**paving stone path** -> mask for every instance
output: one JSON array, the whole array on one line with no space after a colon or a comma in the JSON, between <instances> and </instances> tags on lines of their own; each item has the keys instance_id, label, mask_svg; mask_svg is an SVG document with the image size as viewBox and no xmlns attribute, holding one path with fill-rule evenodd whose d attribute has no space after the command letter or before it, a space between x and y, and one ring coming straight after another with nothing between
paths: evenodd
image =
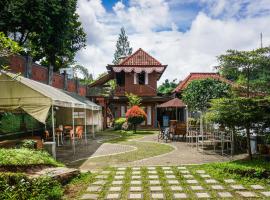
<instances>
[{"instance_id":1,"label":"paving stone path","mask_svg":"<svg viewBox=\"0 0 270 200\"><path fill-rule=\"evenodd\" d=\"M193 170L188 167L178 166L180 167L175 166L171 167L138 167L128 168L130 167L113 168L103 171L95 177L95 182L91 183L81 198L85 200L92 199L146 199L208 199L249 199L253 198L262 199L270 199L270 187L259 185L242 185L233 179L229 179L217 180L209 175L205 170Z\"/></svg>"}]
</instances>

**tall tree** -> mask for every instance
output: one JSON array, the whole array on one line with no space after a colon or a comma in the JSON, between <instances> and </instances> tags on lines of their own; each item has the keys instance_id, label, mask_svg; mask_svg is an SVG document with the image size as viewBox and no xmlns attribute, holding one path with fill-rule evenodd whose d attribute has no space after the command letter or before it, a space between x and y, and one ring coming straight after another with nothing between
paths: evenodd
<instances>
[{"instance_id":1,"label":"tall tree","mask_svg":"<svg viewBox=\"0 0 270 200\"><path fill-rule=\"evenodd\" d=\"M270 51L270 47L264 47L266 48L261 48L249 51L228 50L225 54L219 56L218 58L220 65L218 68L221 74L222 74L228 78L238 82L242 87L237 87L240 89L245 89L246 96L249 97L252 92L270 92Z\"/></svg>"},{"instance_id":2,"label":"tall tree","mask_svg":"<svg viewBox=\"0 0 270 200\"><path fill-rule=\"evenodd\" d=\"M176 79L172 80L174 81L169 81L169 79L166 79L158 88L158 93L165 94L170 94L177 86Z\"/></svg>"},{"instance_id":3,"label":"tall tree","mask_svg":"<svg viewBox=\"0 0 270 200\"><path fill-rule=\"evenodd\" d=\"M194 80L192 81L183 92L182 95L183 100L188 106L190 110L196 111L200 111L205 112L209 106L209 103L211 99L213 99L225 97L229 97L230 95L230 85L226 83L222 82L218 80L212 79L208 78L210 79Z\"/></svg>"},{"instance_id":4,"label":"tall tree","mask_svg":"<svg viewBox=\"0 0 270 200\"><path fill-rule=\"evenodd\" d=\"M49 65L53 65L55 70L61 67L65 67L69 64L73 62L76 52L85 46L86 36L76 13L77 0L33 0L35 1L27 0L4 0L0 2L1 11L0 14L0 30L1 30L16 41L24 48L26 54L33 56L34 61L42 59L42 64Z\"/></svg>"},{"instance_id":5,"label":"tall tree","mask_svg":"<svg viewBox=\"0 0 270 200\"><path fill-rule=\"evenodd\" d=\"M114 55L113 65L114 64L118 64L121 57L123 56L127 56L132 54L132 49L128 40L128 36L126 34L124 27L122 27L120 31L121 31L118 38L116 45L116 49Z\"/></svg>"},{"instance_id":6,"label":"tall tree","mask_svg":"<svg viewBox=\"0 0 270 200\"><path fill-rule=\"evenodd\" d=\"M83 76L83 80L81 81L84 85L91 84L89 83L93 82L93 76L90 72L89 74L89 70L85 67L81 65L77 65L73 66L73 69L76 77L78 77L78 74L81 74Z\"/></svg>"}]
</instances>

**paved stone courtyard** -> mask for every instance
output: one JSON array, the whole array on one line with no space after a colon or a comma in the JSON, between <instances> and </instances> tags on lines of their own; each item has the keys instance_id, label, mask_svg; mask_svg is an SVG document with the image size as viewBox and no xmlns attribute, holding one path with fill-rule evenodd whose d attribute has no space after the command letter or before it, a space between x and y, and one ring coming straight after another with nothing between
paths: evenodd
<instances>
[{"instance_id":1,"label":"paved stone courtyard","mask_svg":"<svg viewBox=\"0 0 270 200\"><path fill-rule=\"evenodd\" d=\"M236 180L228 178L227 179L217 180L209 175L205 170L190 170L189 167L179 166L170 167L166 166L167 167L125 167L113 168L100 172L96 177L95 182L91 183L85 192L81 197L81 199L212 199L221 199L225 198L236 199L248 199L252 198L265 199L270 199L270 188L260 185L243 185L237 182Z\"/></svg>"}]
</instances>

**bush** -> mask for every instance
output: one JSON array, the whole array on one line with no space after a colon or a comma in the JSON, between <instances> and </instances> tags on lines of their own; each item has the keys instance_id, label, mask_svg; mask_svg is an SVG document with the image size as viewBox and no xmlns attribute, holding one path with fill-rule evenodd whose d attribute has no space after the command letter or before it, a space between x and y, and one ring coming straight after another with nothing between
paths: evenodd
<instances>
[{"instance_id":1,"label":"bush","mask_svg":"<svg viewBox=\"0 0 270 200\"><path fill-rule=\"evenodd\" d=\"M115 120L114 123L114 130L121 130L123 125L126 121L126 118L119 118Z\"/></svg>"},{"instance_id":2,"label":"bush","mask_svg":"<svg viewBox=\"0 0 270 200\"><path fill-rule=\"evenodd\" d=\"M21 146L22 148L35 149L37 144L38 143L34 140L23 140L21 144Z\"/></svg>"},{"instance_id":3,"label":"bush","mask_svg":"<svg viewBox=\"0 0 270 200\"><path fill-rule=\"evenodd\" d=\"M17 173L0 173L0 199L8 199L6 200L13 199L26 200L30 199L35 200L33 199L40 200L46 200L48 199L53 200L57 200L62 198L63 192L61 185L56 181L49 177L42 177L33 179L29 179L25 174Z\"/></svg>"},{"instance_id":4,"label":"bush","mask_svg":"<svg viewBox=\"0 0 270 200\"><path fill-rule=\"evenodd\" d=\"M21 166L40 165L44 165L59 166L63 166L63 165L59 163L46 152L45 151L41 151L24 148L20 149L8 149L0 148L0 166Z\"/></svg>"}]
</instances>

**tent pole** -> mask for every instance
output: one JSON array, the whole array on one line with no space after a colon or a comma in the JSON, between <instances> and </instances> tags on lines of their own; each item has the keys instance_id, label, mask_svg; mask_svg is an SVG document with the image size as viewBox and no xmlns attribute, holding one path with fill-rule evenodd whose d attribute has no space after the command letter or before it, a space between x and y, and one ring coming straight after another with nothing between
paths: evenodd
<instances>
[{"instance_id":1,"label":"tent pole","mask_svg":"<svg viewBox=\"0 0 270 200\"><path fill-rule=\"evenodd\" d=\"M188 107L186 104L186 118L185 116L186 124L186 135L188 135L189 128L188 117Z\"/></svg>"},{"instance_id":2,"label":"tent pole","mask_svg":"<svg viewBox=\"0 0 270 200\"><path fill-rule=\"evenodd\" d=\"M52 126L53 138L53 142L55 142L55 130L54 117L54 108L53 104L51 108L52 116Z\"/></svg>"},{"instance_id":3,"label":"tent pole","mask_svg":"<svg viewBox=\"0 0 270 200\"><path fill-rule=\"evenodd\" d=\"M85 121L84 119L85 123L85 142L87 145L87 129L86 131L87 127L86 116L86 104L84 109L85 115L84 114Z\"/></svg>"},{"instance_id":4,"label":"tent pole","mask_svg":"<svg viewBox=\"0 0 270 200\"><path fill-rule=\"evenodd\" d=\"M92 106L92 127L93 137L95 140L95 136L94 125L94 113L93 109L94 111L94 106Z\"/></svg>"},{"instance_id":5,"label":"tent pole","mask_svg":"<svg viewBox=\"0 0 270 200\"><path fill-rule=\"evenodd\" d=\"M74 114L74 104L72 104L72 120L73 134L73 138L71 139L72 141L73 153L75 156L75 136L76 132L75 134L75 129Z\"/></svg>"}]
</instances>

